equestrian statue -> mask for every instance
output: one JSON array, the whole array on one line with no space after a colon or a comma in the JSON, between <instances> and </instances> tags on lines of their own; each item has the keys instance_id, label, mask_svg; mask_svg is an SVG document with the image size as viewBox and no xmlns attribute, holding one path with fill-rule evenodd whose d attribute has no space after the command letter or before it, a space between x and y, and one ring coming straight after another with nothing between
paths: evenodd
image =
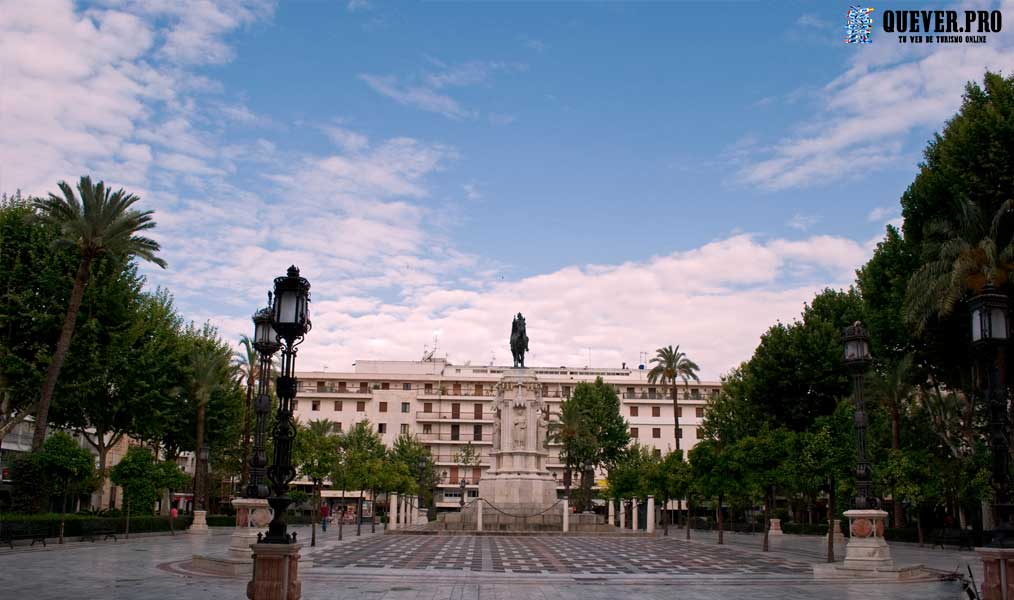
<instances>
[{"instance_id":1,"label":"equestrian statue","mask_svg":"<svg viewBox=\"0 0 1014 600\"><path fill-rule=\"evenodd\" d=\"M510 338L510 346L515 368L524 368L524 355L528 348L528 338L526 334L526 330L525 319L519 311L514 319L512 325L512 330Z\"/></svg>"}]
</instances>

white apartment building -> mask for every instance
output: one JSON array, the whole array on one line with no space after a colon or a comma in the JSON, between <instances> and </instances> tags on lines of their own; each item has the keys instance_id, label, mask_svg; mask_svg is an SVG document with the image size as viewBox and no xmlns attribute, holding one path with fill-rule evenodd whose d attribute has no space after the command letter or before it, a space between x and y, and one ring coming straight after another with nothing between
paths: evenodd
<instances>
[{"instance_id":1,"label":"white apartment building","mask_svg":"<svg viewBox=\"0 0 1014 600\"><path fill-rule=\"evenodd\" d=\"M455 508L460 498L459 483L463 477L467 482L468 494L473 497L478 495L478 481L489 467L494 417L495 386L508 366L451 365L444 358L422 361L357 361L352 372L342 373L314 371L297 373L299 387L295 417L303 422L324 419L337 423L343 432L359 421L368 420L389 447L401 433L411 434L428 446L441 479L434 499L438 508ZM680 431L675 433L671 392L667 386L649 383L645 368L616 368L528 367L534 370L542 385L542 395L549 405L551 414L558 415L561 400L570 396L576 384L583 381L591 382L600 377L615 388L621 400L621 412L629 425L632 440L663 454L675 448L675 436L680 435L680 446L685 452L698 442L707 399L719 390L720 382L695 382L679 387ZM456 461L456 454L469 442L480 452L481 459L478 467L464 467ZM549 468L563 490L563 468L558 457L558 448L550 444Z\"/></svg>"}]
</instances>

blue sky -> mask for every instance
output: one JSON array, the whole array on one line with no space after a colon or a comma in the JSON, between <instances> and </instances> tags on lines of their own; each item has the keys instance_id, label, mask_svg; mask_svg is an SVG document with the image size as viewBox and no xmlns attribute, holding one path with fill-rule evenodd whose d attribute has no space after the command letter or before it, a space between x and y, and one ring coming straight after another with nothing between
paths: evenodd
<instances>
[{"instance_id":1,"label":"blue sky","mask_svg":"<svg viewBox=\"0 0 1014 600\"><path fill-rule=\"evenodd\" d=\"M847 2L751 2L539 3L226 0L222 1L104 0L96 3L0 1L0 67L13 89L0 103L0 189L43 193L86 172L139 194L155 212L169 270L146 269L151 285L169 286L187 318L213 321L230 341L244 333L272 278L294 261L314 285L314 329L304 347L302 367L344 370L357 358L415 359L435 339L452 361L504 362L511 314L527 315L535 363L612 365L637 362L641 352L678 342L714 379L750 355L760 333L774 321L792 319L821 287L847 285L889 222L898 220L898 198L913 177L925 142L959 106L962 85L990 68L1010 72L1014 67L1011 33L993 34L984 46L907 47L875 28L873 45L856 47L841 42ZM1011 4L975 2L966 6L999 8L1012 20ZM892 9L928 6L878 2L877 11Z\"/></svg>"}]
</instances>

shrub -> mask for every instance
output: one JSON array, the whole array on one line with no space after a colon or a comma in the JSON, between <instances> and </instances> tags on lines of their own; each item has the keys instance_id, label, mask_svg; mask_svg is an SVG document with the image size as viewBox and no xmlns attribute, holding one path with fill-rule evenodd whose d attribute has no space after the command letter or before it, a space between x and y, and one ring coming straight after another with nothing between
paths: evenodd
<instances>
[{"instance_id":1,"label":"shrub","mask_svg":"<svg viewBox=\"0 0 1014 600\"><path fill-rule=\"evenodd\" d=\"M81 536L83 532L94 530L110 530L122 535L125 531L126 519L122 517L96 517L85 514L68 514L65 518L65 536L72 537ZM0 515L0 522L7 523L31 523L41 528L45 528L48 537L58 537L61 515L52 513L40 514L6 514ZM169 531L169 517L154 516L131 517L130 528L131 533L137 533ZM189 516L180 516L173 521L173 528L178 531L189 527L193 518Z\"/></svg>"}]
</instances>

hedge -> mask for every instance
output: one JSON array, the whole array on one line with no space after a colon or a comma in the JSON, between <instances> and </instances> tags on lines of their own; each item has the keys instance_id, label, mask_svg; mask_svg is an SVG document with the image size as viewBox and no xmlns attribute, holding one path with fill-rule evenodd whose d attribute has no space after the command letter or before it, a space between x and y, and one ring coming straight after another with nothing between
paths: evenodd
<instances>
[{"instance_id":1,"label":"hedge","mask_svg":"<svg viewBox=\"0 0 1014 600\"><path fill-rule=\"evenodd\" d=\"M78 537L88 530L110 530L122 535L126 530L126 517L96 517L87 515L67 514L65 520L65 537ZM47 537L58 537L61 518L59 514L48 513L27 515L19 514L10 514L0 515L0 523L30 523L45 529ZM169 517L155 516L133 516L130 520L130 533L161 532L170 530ZM178 531L185 529L192 523L192 517L187 515L178 517L173 522L173 528Z\"/></svg>"}]
</instances>

